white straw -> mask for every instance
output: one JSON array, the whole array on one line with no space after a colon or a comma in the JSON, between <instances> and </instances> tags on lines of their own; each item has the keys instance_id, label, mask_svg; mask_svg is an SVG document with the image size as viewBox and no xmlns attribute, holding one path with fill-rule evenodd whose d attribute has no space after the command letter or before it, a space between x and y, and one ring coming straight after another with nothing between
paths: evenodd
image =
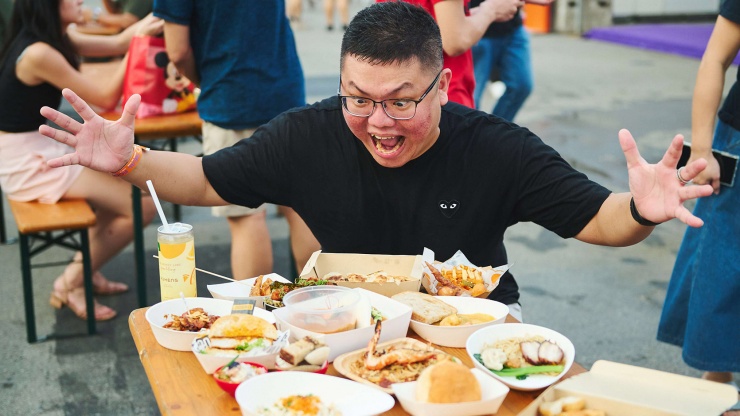
<instances>
[{"instance_id":1,"label":"white straw","mask_svg":"<svg viewBox=\"0 0 740 416\"><path fill-rule=\"evenodd\" d=\"M195 270L217 277L230 281L243 284L247 284L247 282L245 281L236 280L231 278L227 277L208 271L201 269L196 267ZM159 256L155 255L153 255L153 257L159 259Z\"/></svg>"},{"instance_id":2,"label":"white straw","mask_svg":"<svg viewBox=\"0 0 740 416\"><path fill-rule=\"evenodd\" d=\"M162 222L165 227L168 226L168 223L163 212L160 202L155 191L151 180L147 180L146 183L159 215Z\"/></svg>"}]
</instances>

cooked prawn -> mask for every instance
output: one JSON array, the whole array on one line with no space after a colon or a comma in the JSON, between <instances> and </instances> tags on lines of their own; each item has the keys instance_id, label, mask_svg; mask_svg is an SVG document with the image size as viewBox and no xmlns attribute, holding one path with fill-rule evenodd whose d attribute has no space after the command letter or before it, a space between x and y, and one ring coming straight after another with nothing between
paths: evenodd
<instances>
[{"instance_id":1,"label":"cooked prawn","mask_svg":"<svg viewBox=\"0 0 740 416\"><path fill-rule=\"evenodd\" d=\"M381 320L376 321L375 333L368 344L365 360L365 367L370 370L380 370L392 364L409 364L424 361L437 356L439 354L434 351L417 350L405 348L395 348L391 347L384 351L376 352L376 347L380 337L381 327Z\"/></svg>"}]
</instances>

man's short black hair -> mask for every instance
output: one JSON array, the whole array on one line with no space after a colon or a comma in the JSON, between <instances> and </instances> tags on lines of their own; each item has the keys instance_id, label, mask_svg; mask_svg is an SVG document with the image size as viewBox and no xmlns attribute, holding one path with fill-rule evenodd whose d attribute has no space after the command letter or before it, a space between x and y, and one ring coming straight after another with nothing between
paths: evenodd
<instances>
[{"instance_id":1,"label":"man's short black hair","mask_svg":"<svg viewBox=\"0 0 740 416\"><path fill-rule=\"evenodd\" d=\"M417 59L423 68L428 68L430 72L437 72L442 69L443 59L443 51L440 30L432 16L421 7L403 2L393 2L374 4L358 12L352 20L344 35L341 48L340 70L346 57L351 56L374 65L381 65L405 63Z\"/></svg>"}]
</instances>

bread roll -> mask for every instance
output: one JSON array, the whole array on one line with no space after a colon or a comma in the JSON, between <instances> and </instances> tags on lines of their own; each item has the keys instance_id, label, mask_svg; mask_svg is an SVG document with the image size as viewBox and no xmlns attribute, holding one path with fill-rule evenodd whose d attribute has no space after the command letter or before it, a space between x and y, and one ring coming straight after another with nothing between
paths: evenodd
<instances>
[{"instance_id":1,"label":"bread roll","mask_svg":"<svg viewBox=\"0 0 740 416\"><path fill-rule=\"evenodd\" d=\"M448 361L432 365L423 370L417 381L416 394L416 399L421 402L438 403L455 403L475 401L480 401L482 396L480 385L474 374L468 368L463 365Z\"/></svg>"},{"instance_id":2,"label":"bread roll","mask_svg":"<svg viewBox=\"0 0 740 416\"><path fill-rule=\"evenodd\" d=\"M208 333L211 338L243 338L248 337L255 338L262 337L273 341L277 339L278 333L277 329L271 324L265 320L256 316L247 314L232 314L223 316L216 320L211 326Z\"/></svg>"},{"instance_id":3,"label":"bread roll","mask_svg":"<svg viewBox=\"0 0 740 416\"><path fill-rule=\"evenodd\" d=\"M433 296L419 292L408 291L402 292L392 296L391 298L397 301L412 307L412 315L411 319L420 322L427 324L433 324L452 314L457 312L456 308L440 300Z\"/></svg>"}]
</instances>

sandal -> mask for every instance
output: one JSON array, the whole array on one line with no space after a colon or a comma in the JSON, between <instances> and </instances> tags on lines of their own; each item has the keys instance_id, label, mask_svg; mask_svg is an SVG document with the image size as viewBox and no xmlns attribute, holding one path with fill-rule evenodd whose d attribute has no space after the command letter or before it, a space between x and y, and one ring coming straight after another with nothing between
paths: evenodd
<instances>
[{"instance_id":1,"label":"sandal","mask_svg":"<svg viewBox=\"0 0 740 416\"><path fill-rule=\"evenodd\" d=\"M101 272L95 271L93 274L93 294L102 296L113 295L124 293L129 290L129 286L125 283L108 280ZM71 262L77 264L82 264L82 257L81 253L76 253Z\"/></svg>"},{"instance_id":2,"label":"sandal","mask_svg":"<svg viewBox=\"0 0 740 416\"><path fill-rule=\"evenodd\" d=\"M57 309L61 309L64 305L68 306L75 315L82 319L87 319L87 312L85 302L85 295L83 287L69 289L64 273L54 283L50 298L50 305ZM116 316L117 312L109 307L100 304L94 299L94 307L95 319L98 321L110 320ZM57 282L61 279L63 287L61 290L58 286Z\"/></svg>"},{"instance_id":3,"label":"sandal","mask_svg":"<svg viewBox=\"0 0 740 416\"><path fill-rule=\"evenodd\" d=\"M101 296L121 294L128 291L130 287L126 284L121 282L113 281L109 280L103 276L101 272L95 272L93 276L93 293L96 295L103 295Z\"/></svg>"}]
</instances>

